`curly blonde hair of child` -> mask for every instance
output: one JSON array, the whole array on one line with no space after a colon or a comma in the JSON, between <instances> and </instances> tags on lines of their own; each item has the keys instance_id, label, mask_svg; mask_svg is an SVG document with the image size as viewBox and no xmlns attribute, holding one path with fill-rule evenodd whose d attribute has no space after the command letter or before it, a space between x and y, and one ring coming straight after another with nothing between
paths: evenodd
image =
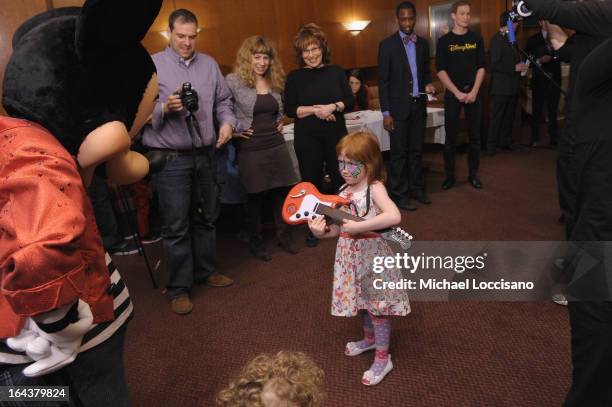
<instances>
[{"instance_id":1,"label":"curly blonde hair of child","mask_svg":"<svg viewBox=\"0 0 612 407\"><path fill-rule=\"evenodd\" d=\"M220 392L217 398L217 406L224 407L264 407L262 400L262 393L267 385L279 400L286 402L289 406L302 407L313 407L320 406L324 397L322 386L324 373L309 356L300 352L279 351L276 355L264 354L259 355L243 368L238 378L232 381L228 387Z\"/></svg>"},{"instance_id":2,"label":"curly blonde hair of child","mask_svg":"<svg viewBox=\"0 0 612 407\"><path fill-rule=\"evenodd\" d=\"M236 60L234 66L234 72L243 83L252 88L255 88L255 74L252 68L252 56L256 54L266 54L270 59L270 65L264 76L268 81L271 87L278 92L283 92L285 81L285 74L280 61L276 50L270 42L264 37L257 35L246 38L243 42L237 53Z\"/></svg>"}]
</instances>

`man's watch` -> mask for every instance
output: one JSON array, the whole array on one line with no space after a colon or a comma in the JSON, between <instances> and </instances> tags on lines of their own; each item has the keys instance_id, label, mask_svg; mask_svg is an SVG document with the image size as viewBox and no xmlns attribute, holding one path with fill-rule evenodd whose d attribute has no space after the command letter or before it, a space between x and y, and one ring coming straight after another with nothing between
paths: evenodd
<instances>
[{"instance_id":1,"label":"man's watch","mask_svg":"<svg viewBox=\"0 0 612 407\"><path fill-rule=\"evenodd\" d=\"M337 102L333 104L335 105L335 111L338 112L340 112L341 111L340 106Z\"/></svg>"}]
</instances>

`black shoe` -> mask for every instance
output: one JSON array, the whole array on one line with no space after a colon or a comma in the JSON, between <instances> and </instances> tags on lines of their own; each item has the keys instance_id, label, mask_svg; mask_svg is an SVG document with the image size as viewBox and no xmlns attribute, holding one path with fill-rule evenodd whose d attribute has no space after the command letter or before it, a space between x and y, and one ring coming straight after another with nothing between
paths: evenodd
<instances>
[{"instance_id":1,"label":"black shoe","mask_svg":"<svg viewBox=\"0 0 612 407\"><path fill-rule=\"evenodd\" d=\"M415 197L416 201L420 202L419 203L428 205L432 203L432 202L428 195L423 192L422 193L416 194Z\"/></svg>"},{"instance_id":2,"label":"black shoe","mask_svg":"<svg viewBox=\"0 0 612 407\"><path fill-rule=\"evenodd\" d=\"M408 211L416 211L416 207L413 201L409 199L403 199L401 200L395 201L397 207L400 209Z\"/></svg>"},{"instance_id":3,"label":"black shoe","mask_svg":"<svg viewBox=\"0 0 612 407\"><path fill-rule=\"evenodd\" d=\"M133 240L124 241L112 247L107 250L110 255L114 255L118 256L135 254L139 252L138 248Z\"/></svg>"},{"instance_id":4,"label":"black shoe","mask_svg":"<svg viewBox=\"0 0 612 407\"><path fill-rule=\"evenodd\" d=\"M468 180L472 187L476 188L477 189L482 189L483 187L482 183L481 182L478 178L477 176L472 176L468 178Z\"/></svg>"},{"instance_id":5,"label":"black shoe","mask_svg":"<svg viewBox=\"0 0 612 407\"><path fill-rule=\"evenodd\" d=\"M267 251L263 240L257 240L249 243L249 250L253 256L260 260L268 262L272 260L270 255Z\"/></svg>"},{"instance_id":6,"label":"black shoe","mask_svg":"<svg viewBox=\"0 0 612 407\"><path fill-rule=\"evenodd\" d=\"M512 151L518 151L523 150L527 147L517 144L512 144L510 145L501 146L500 148L501 150Z\"/></svg>"},{"instance_id":7,"label":"black shoe","mask_svg":"<svg viewBox=\"0 0 612 407\"><path fill-rule=\"evenodd\" d=\"M316 247L319 243L319 239L311 235L308 235L306 239L306 243L307 247L312 248Z\"/></svg>"},{"instance_id":8,"label":"black shoe","mask_svg":"<svg viewBox=\"0 0 612 407\"><path fill-rule=\"evenodd\" d=\"M447 190L451 188L455 185L456 181L454 177L447 177L444 182L443 181L442 188L443 190Z\"/></svg>"}]
</instances>

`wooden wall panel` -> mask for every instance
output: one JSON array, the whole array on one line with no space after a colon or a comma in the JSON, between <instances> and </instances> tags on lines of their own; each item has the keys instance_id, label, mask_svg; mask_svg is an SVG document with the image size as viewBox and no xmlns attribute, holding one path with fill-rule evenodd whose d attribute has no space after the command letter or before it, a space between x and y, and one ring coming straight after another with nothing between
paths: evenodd
<instances>
[{"instance_id":1,"label":"wooden wall panel","mask_svg":"<svg viewBox=\"0 0 612 407\"><path fill-rule=\"evenodd\" d=\"M67 7L77 6L79 7L83 5L84 1L85 0L48 0L54 8Z\"/></svg>"},{"instance_id":2,"label":"wooden wall panel","mask_svg":"<svg viewBox=\"0 0 612 407\"><path fill-rule=\"evenodd\" d=\"M239 46L246 37L257 34L265 35L275 43L286 72L296 67L292 42L298 27L306 22L314 22L320 25L328 35L333 62L345 68L376 66L378 45L381 40L398 29L394 14L398 0L262 0L255 2L247 0L164 0L161 12L144 40L144 44L151 54L160 51L168 44L161 32L166 30L168 17L174 8L186 8L192 10L200 21L201 31L198 38L197 49L213 56L220 64L224 72L231 70ZM82 5L84 0L0 0L0 78L10 53L10 39L17 26L27 18L52 6L57 7ZM506 0L473 0L472 20L484 38L487 46L490 38L497 30L499 14L505 9ZM429 34L428 5L439 3L443 0L413 0L417 7L417 33L427 38ZM353 37L342 26L343 21L362 20L371 20L370 24L359 36Z\"/></svg>"},{"instance_id":3,"label":"wooden wall panel","mask_svg":"<svg viewBox=\"0 0 612 407\"><path fill-rule=\"evenodd\" d=\"M46 0L30 0L26 1L0 0L0 96L2 93L2 83L4 76L5 67L12 53L12 38L15 31L21 23L36 14L46 11L48 7ZM0 103L0 114L5 114L4 110Z\"/></svg>"},{"instance_id":4,"label":"wooden wall panel","mask_svg":"<svg viewBox=\"0 0 612 407\"><path fill-rule=\"evenodd\" d=\"M257 34L265 35L275 43L286 71L295 68L294 55L292 44L294 36L299 26L308 22L314 22L320 25L328 35L333 61L345 68L376 66L378 43L397 29L394 13L398 0L266 0L255 2L244 0L165 0L159 16L145 40L145 45L152 54L164 48L168 41L158 32L166 30L168 17L174 8L188 8L197 15L201 28L197 49L215 57L225 71L233 65L236 52L245 37ZM498 16L505 7L505 0L473 0L473 21L485 39L485 44L496 31ZM430 4L440 3L440 0L416 0L418 16L416 30L419 35L429 37L428 9ZM371 24L360 35L353 37L343 27L341 23L360 19L371 20ZM83 0L53 0L54 4L77 5Z\"/></svg>"}]
</instances>

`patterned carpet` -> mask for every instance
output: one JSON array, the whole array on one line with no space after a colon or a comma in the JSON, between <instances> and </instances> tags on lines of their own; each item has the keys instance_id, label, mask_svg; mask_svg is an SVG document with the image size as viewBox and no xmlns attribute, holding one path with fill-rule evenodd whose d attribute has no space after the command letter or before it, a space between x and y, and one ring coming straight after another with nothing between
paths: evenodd
<instances>
[{"instance_id":1,"label":"patterned carpet","mask_svg":"<svg viewBox=\"0 0 612 407\"><path fill-rule=\"evenodd\" d=\"M302 228L299 232L300 254L293 256L280 251L269 234L273 262L265 263L255 260L249 255L246 244L227 233L219 233L219 269L237 281L231 288L195 287L192 294L195 307L191 315L182 317L172 314L167 301L160 291L152 288L142 260L138 256L118 257L115 261L128 283L136 309L136 316L129 325L125 353L128 382L134 406L213 406L216 393L256 354L283 350L299 350L310 354L325 372L326 406L560 406L570 383L571 369L567 310L551 302L529 303L494 303L472 302L438 303L412 303L412 312L408 317L392 319L391 352L395 368L379 386L369 388L360 384L361 373L370 366L372 355L366 354L351 358L343 354L344 342L360 338L360 325L357 319L331 317L329 313L335 241L324 241L315 249L305 248ZM557 223L558 211L554 169L555 151L544 148L512 152L502 152L493 157L483 157L481 174L484 190L475 190L467 184L467 159L463 152L457 159L457 186L449 191L440 191L443 169L440 150L427 152L424 159L431 165L426 185L433 204L403 215L403 227L420 240L560 240L563 236L562 226ZM163 284L166 278L161 243L146 247L153 266L161 262L155 277Z\"/></svg>"}]
</instances>

